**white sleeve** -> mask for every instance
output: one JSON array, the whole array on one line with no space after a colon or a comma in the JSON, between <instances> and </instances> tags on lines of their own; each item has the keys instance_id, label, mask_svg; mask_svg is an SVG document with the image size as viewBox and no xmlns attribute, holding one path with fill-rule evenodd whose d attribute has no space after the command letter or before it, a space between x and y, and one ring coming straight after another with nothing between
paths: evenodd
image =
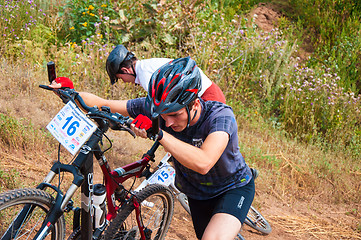
<instances>
[{"instance_id":1,"label":"white sleeve","mask_svg":"<svg viewBox=\"0 0 361 240\"><path fill-rule=\"evenodd\" d=\"M152 75L152 74L162 66L167 63L171 61L173 59L165 58L149 58L151 59L139 60L137 61L135 67L136 77L135 82L136 84L140 84L147 92L148 90L149 82ZM198 96L202 96L205 91L211 86L212 82L203 72L200 68L199 71L200 69L202 88Z\"/></svg>"},{"instance_id":2,"label":"white sleeve","mask_svg":"<svg viewBox=\"0 0 361 240\"><path fill-rule=\"evenodd\" d=\"M167 63L171 61L173 59L163 58L150 58L152 59L139 60L136 62L135 67L136 77L135 82L136 84L140 84L147 92L150 79L153 73L162 66Z\"/></svg>"},{"instance_id":3,"label":"white sleeve","mask_svg":"<svg viewBox=\"0 0 361 240\"><path fill-rule=\"evenodd\" d=\"M198 70L200 70L201 78L201 82L202 86L201 90L199 94L199 96L202 96L205 91L212 85L212 81L205 75L201 69Z\"/></svg>"}]
</instances>

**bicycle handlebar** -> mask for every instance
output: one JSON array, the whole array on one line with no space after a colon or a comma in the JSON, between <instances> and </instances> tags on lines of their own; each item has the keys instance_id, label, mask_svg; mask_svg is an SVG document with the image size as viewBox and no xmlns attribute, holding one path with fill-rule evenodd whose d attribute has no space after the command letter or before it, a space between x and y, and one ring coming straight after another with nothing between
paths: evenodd
<instances>
[{"instance_id":1,"label":"bicycle handlebar","mask_svg":"<svg viewBox=\"0 0 361 240\"><path fill-rule=\"evenodd\" d=\"M87 116L92 119L99 123L98 119L105 120L105 119L109 121L109 127L114 130L126 130L134 137L136 136L134 132L130 129L130 125L133 120L128 117L126 117L118 113L112 113L109 107L104 107L106 106L101 107L100 111L98 107L90 107L86 105L79 93L72 89L67 88L63 89L58 89L52 88L46 85L39 85L39 87L47 90L51 90L61 97L65 104L66 103L71 100L74 104L79 105L87 112Z\"/></svg>"}]
</instances>

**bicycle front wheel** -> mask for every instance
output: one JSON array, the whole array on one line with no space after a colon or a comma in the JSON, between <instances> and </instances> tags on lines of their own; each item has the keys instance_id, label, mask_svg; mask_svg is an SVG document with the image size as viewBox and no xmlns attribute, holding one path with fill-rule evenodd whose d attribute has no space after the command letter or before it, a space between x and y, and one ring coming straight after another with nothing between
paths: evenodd
<instances>
[{"instance_id":1,"label":"bicycle front wheel","mask_svg":"<svg viewBox=\"0 0 361 240\"><path fill-rule=\"evenodd\" d=\"M238 233L235 239L236 240L245 240L241 234L239 233Z\"/></svg>"},{"instance_id":2,"label":"bicycle front wheel","mask_svg":"<svg viewBox=\"0 0 361 240\"><path fill-rule=\"evenodd\" d=\"M53 198L47 192L37 189L18 189L5 192L0 195L0 232L1 240L19 239L33 239L39 230L52 204ZM65 235L65 224L63 216L61 216L50 233L45 239L60 240L64 239Z\"/></svg>"},{"instance_id":3,"label":"bicycle front wheel","mask_svg":"<svg viewBox=\"0 0 361 240\"><path fill-rule=\"evenodd\" d=\"M269 234L272 230L270 225L266 219L252 206L251 206L247 215L246 220L245 218L245 223L249 226L263 233L264 234Z\"/></svg>"},{"instance_id":4,"label":"bicycle front wheel","mask_svg":"<svg viewBox=\"0 0 361 240\"><path fill-rule=\"evenodd\" d=\"M159 240L164 239L168 230L174 210L174 201L173 196L169 188L158 184L152 184L144 188L139 192L135 194L137 199L140 204L140 219L144 226L144 232L146 236L146 239ZM104 239L115 239L119 240L132 239L137 240L141 239L139 228L137 221L136 209L133 202L131 202L125 206L111 222L105 234Z\"/></svg>"}]
</instances>

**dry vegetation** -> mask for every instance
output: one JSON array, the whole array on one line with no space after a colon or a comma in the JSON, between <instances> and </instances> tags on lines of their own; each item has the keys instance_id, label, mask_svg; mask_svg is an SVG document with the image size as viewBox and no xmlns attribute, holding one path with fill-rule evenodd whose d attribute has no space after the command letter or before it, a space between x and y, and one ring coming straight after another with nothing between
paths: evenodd
<instances>
[{"instance_id":1,"label":"dry vegetation","mask_svg":"<svg viewBox=\"0 0 361 240\"><path fill-rule=\"evenodd\" d=\"M360 193L360 172L345 172L342 165L343 157L338 155L328 154L321 152L315 147L306 146L286 139L270 129L256 127L260 123L240 121L240 141L242 152L250 165L259 169L261 174L257 183L257 192L254 204L270 221L273 227L272 235L261 237L265 239L361 239L360 228L360 216L361 206L356 201ZM46 75L43 70L19 64L13 65L3 61L1 65L0 84L1 88L0 101L1 108L0 113L18 120L18 124L12 123L15 141L5 143L6 138L2 138L0 154L0 160L3 178L0 184L2 191L8 188L27 186L33 186L43 179L56 155L57 144L54 139L45 132L45 126L61 107L62 103L56 96L37 87L46 81ZM118 159L127 159L134 162L151 144L146 140L134 139L124 133L110 133L111 139L115 140L115 145L108 157L115 166L125 163ZM178 208L168 239L194 239L190 219ZM321 164L321 162L330 164L326 171L334 171L334 179L325 178L321 172L313 172L312 164ZM248 239L259 239L259 235L246 227L243 235ZM33 131L29 132L18 130L22 126L32 126ZM64 150L62 156L69 157ZM98 175L96 179L100 181L102 177Z\"/></svg>"}]
</instances>

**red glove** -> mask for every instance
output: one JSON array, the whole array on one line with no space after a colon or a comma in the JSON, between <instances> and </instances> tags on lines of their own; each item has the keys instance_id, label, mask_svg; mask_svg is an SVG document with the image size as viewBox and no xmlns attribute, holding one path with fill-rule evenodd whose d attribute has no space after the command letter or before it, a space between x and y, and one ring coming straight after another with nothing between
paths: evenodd
<instances>
[{"instance_id":1,"label":"red glove","mask_svg":"<svg viewBox=\"0 0 361 240\"><path fill-rule=\"evenodd\" d=\"M149 129L152 127L152 122L148 117L141 114L139 114L132 122L132 124L135 124L135 127L142 129L148 130Z\"/></svg>"},{"instance_id":2,"label":"red glove","mask_svg":"<svg viewBox=\"0 0 361 240\"><path fill-rule=\"evenodd\" d=\"M62 89L63 88L67 88L74 89L73 83L69 78L65 77L59 77L55 79L56 82L61 84Z\"/></svg>"}]
</instances>

